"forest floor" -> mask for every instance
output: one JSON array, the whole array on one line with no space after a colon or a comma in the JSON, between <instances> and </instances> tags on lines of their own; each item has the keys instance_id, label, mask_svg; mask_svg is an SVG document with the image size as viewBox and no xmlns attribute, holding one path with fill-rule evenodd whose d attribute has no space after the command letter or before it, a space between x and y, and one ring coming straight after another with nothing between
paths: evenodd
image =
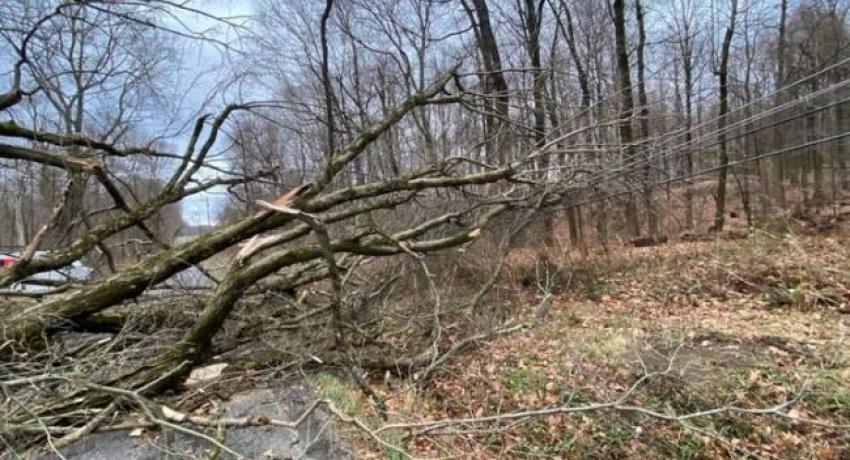
<instances>
[{"instance_id":1,"label":"forest floor","mask_svg":"<svg viewBox=\"0 0 850 460\"><path fill-rule=\"evenodd\" d=\"M397 391L404 386L390 378L377 384L382 394L388 394L389 423L419 423L424 421L489 417L485 423L464 422L438 426L421 425L397 434L397 444L423 457L488 458L850 458L850 349L846 338L850 316L850 229L814 236L772 235L758 231L747 239L667 244L650 248L618 250L616 255L557 261L563 272L541 309L541 293L528 291L528 306L517 320L536 325L486 342L449 362L424 389ZM355 389L345 391L340 382L327 375L317 378L318 391L358 414L369 411ZM356 437L363 458L408 458ZM619 400L622 407L571 411L567 409ZM539 409L554 414L517 414L522 411ZM716 408L734 409L699 415Z\"/></svg>"}]
</instances>

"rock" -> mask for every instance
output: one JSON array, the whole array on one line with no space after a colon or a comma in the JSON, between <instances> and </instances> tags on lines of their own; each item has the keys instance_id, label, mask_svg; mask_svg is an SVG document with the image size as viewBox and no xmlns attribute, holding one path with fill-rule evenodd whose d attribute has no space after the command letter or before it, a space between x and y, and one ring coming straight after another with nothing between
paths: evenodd
<instances>
[{"instance_id":1,"label":"rock","mask_svg":"<svg viewBox=\"0 0 850 460\"><path fill-rule=\"evenodd\" d=\"M321 409L316 409L295 429L270 425L262 426L230 427L225 431L223 444L248 459L354 459L349 444L336 432L334 419ZM130 436L131 430L97 432L63 449L62 454L69 460L148 460L193 458L205 458L203 454L212 450L213 446L204 440L171 430L164 429ZM264 416L270 419L295 420L314 400L313 393L304 385L295 385L290 387L254 390L234 395L223 407L222 416L235 417L250 415ZM222 452L218 459L234 459L230 453ZM216 439L215 429L209 428L204 433ZM56 459L58 456L48 456L44 459ZM185 425L196 430L201 428Z\"/></svg>"}]
</instances>

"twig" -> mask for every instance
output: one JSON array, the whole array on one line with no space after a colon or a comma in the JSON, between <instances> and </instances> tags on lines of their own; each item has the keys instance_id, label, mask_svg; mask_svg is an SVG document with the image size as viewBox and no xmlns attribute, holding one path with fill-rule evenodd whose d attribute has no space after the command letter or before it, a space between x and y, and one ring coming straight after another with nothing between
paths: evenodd
<instances>
[{"instance_id":1,"label":"twig","mask_svg":"<svg viewBox=\"0 0 850 460\"><path fill-rule=\"evenodd\" d=\"M118 401L114 401L103 409L83 426L65 435L54 443L54 446L58 449L66 446L84 437L91 433L107 419L110 415L114 413L118 406Z\"/></svg>"}]
</instances>

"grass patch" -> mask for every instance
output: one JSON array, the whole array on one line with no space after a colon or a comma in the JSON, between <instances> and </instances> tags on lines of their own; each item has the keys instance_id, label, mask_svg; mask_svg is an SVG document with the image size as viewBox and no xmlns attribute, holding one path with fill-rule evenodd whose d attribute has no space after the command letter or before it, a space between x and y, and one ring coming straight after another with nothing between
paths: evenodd
<instances>
[{"instance_id":1,"label":"grass patch","mask_svg":"<svg viewBox=\"0 0 850 460\"><path fill-rule=\"evenodd\" d=\"M365 413L361 404L361 391L351 383L331 373L322 372L309 377L310 383L316 393L318 398L330 400L340 411L349 416L360 418L370 425L376 426L380 424L381 420L373 414ZM406 453L395 449L388 448L383 451L387 460L408 460L412 457ZM405 448L400 435L392 434L384 437L390 444ZM352 431L351 436L366 439L365 434L359 431Z\"/></svg>"},{"instance_id":2,"label":"grass patch","mask_svg":"<svg viewBox=\"0 0 850 460\"><path fill-rule=\"evenodd\" d=\"M615 292L615 285L607 281L601 280L588 280L583 285L583 291L586 297L591 300L597 301L601 300L604 295Z\"/></svg>"},{"instance_id":3,"label":"grass patch","mask_svg":"<svg viewBox=\"0 0 850 460\"><path fill-rule=\"evenodd\" d=\"M539 390L544 390L546 381L545 377L528 368L523 367L510 370L505 373L504 380L505 387L512 395L517 395Z\"/></svg>"},{"instance_id":4,"label":"grass patch","mask_svg":"<svg viewBox=\"0 0 850 460\"><path fill-rule=\"evenodd\" d=\"M604 360L610 363L621 363L623 356L630 347L632 342L631 338L627 335L625 330L614 330L605 332L598 335L582 345L581 349L581 353L586 357L593 360Z\"/></svg>"},{"instance_id":5,"label":"grass patch","mask_svg":"<svg viewBox=\"0 0 850 460\"><path fill-rule=\"evenodd\" d=\"M324 372L311 376L309 380L320 399L328 399L342 412L351 416L358 416L362 414L362 407L360 401L360 395L357 389L350 383L330 373Z\"/></svg>"},{"instance_id":6,"label":"grass patch","mask_svg":"<svg viewBox=\"0 0 850 460\"><path fill-rule=\"evenodd\" d=\"M654 439L658 449L665 457L686 460L701 460L714 458L707 450L707 446L702 438L689 432L686 432L677 437L667 436L661 436Z\"/></svg>"},{"instance_id":7,"label":"grass patch","mask_svg":"<svg viewBox=\"0 0 850 460\"><path fill-rule=\"evenodd\" d=\"M850 371L846 370L833 370L827 371L814 381L811 391L811 396L805 402L815 414L828 418L837 423L850 423Z\"/></svg>"},{"instance_id":8,"label":"grass patch","mask_svg":"<svg viewBox=\"0 0 850 460\"><path fill-rule=\"evenodd\" d=\"M567 311L562 317L562 324L568 327L574 327L578 326L582 324L582 320L575 312L571 311Z\"/></svg>"}]
</instances>

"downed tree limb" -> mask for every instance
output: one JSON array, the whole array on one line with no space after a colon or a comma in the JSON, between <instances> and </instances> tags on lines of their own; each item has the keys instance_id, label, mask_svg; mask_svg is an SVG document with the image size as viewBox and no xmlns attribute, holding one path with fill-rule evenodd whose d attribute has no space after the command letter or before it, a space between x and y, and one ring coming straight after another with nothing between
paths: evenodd
<instances>
[{"instance_id":1,"label":"downed tree limb","mask_svg":"<svg viewBox=\"0 0 850 460\"><path fill-rule=\"evenodd\" d=\"M35 149L0 143L0 158L15 160L23 160L61 169L72 171L92 173L96 167L100 166L100 161L95 158L64 155L62 156Z\"/></svg>"},{"instance_id":2,"label":"downed tree limb","mask_svg":"<svg viewBox=\"0 0 850 460\"><path fill-rule=\"evenodd\" d=\"M5 287L35 274L62 268L81 258L104 240L125 230L148 218L157 212L164 206L178 201L188 196L202 192L214 187L239 182L239 180L211 180L192 188L169 194L162 194L142 204L129 213L123 214L93 227L78 239L61 249L51 251L48 255L35 259L24 265L14 264L10 267L0 268L0 287Z\"/></svg>"},{"instance_id":3,"label":"downed tree limb","mask_svg":"<svg viewBox=\"0 0 850 460\"><path fill-rule=\"evenodd\" d=\"M15 315L4 323L4 335L24 343L40 337L43 330L51 330L66 321L78 319L139 295L149 287L159 283L189 266L197 264L223 250L263 232L280 227L292 221L292 216L263 211L253 216L214 231L168 250L155 254L99 282L71 292ZM453 73L448 72L426 89L411 96L382 120L367 129L346 146L335 152L327 167L319 173L310 190L300 196L295 204L308 212L323 211L342 203L397 192L468 183L472 184L498 180L504 176L492 177L448 178L432 183L416 183L415 179L404 181L385 181L367 190L353 190L353 197L331 193L324 197L313 200L331 181L343 166L358 156L377 138L392 127L411 110L424 104L441 91ZM90 232L56 257L67 263L77 259L104 238L132 225L178 197L174 195L160 196L161 201L144 206L134 215L118 219L106 227ZM29 269L10 272L14 267L0 271L0 285L35 273L37 269L31 263ZM184 185L200 163L195 163L176 182ZM202 155L211 148L214 134L210 134L202 150Z\"/></svg>"},{"instance_id":4,"label":"downed tree limb","mask_svg":"<svg viewBox=\"0 0 850 460\"><path fill-rule=\"evenodd\" d=\"M213 336L221 329L225 320L245 291L258 281L285 267L321 258L328 248L322 248L322 244L306 244L294 248L281 250L260 259L246 266L234 266L224 278L206 304L200 316L177 344L154 360L154 364L144 371L148 379L164 369L172 368L175 362L188 361L198 364L210 349ZM504 205L499 205L480 216L472 228L458 231L443 238L406 244L409 249L421 253L432 252L458 246L476 238L484 226L493 218L509 208ZM367 237L361 238L329 241L329 247L334 254L344 252L363 255L388 256L404 252L398 245L379 236ZM138 386L139 375L133 375L133 383ZM423 233L430 227L426 227L419 233Z\"/></svg>"}]
</instances>

